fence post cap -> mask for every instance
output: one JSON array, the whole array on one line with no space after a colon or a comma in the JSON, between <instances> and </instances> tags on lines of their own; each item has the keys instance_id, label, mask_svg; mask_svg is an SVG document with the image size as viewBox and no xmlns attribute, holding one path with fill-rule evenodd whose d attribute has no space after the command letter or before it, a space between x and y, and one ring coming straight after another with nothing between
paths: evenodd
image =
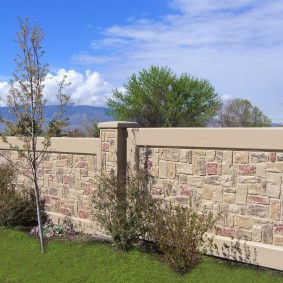
<instances>
[{"instance_id":1,"label":"fence post cap","mask_svg":"<svg viewBox=\"0 0 283 283\"><path fill-rule=\"evenodd\" d=\"M121 128L136 128L138 127L138 123L134 122L122 121L110 121L108 122L102 122L98 123L98 126L100 129L113 128L111 129L116 128L114 129Z\"/></svg>"}]
</instances>

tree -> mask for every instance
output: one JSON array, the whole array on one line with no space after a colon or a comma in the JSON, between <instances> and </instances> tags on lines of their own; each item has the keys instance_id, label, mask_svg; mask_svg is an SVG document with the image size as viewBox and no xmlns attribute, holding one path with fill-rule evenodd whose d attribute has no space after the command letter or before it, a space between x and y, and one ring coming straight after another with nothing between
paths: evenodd
<instances>
[{"instance_id":1,"label":"tree","mask_svg":"<svg viewBox=\"0 0 283 283\"><path fill-rule=\"evenodd\" d=\"M85 136L88 137L93 137L98 138L100 135L100 129L98 127L98 123L94 121L88 120L83 123L83 129L85 133Z\"/></svg>"},{"instance_id":2,"label":"tree","mask_svg":"<svg viewBox=\"0 0 283 283\"><path fill-rule=\"evenodd\" d=\"M230 100L223 104L220 115L220 122L222 127L271 127L271 120L265 115L262 112L258 107L252 105L251 102L246 99L240 99L236 99Z\"/></svg>"},{"instance_id":3,"label":"tree","mask_svg":"<svg viewBox=\"0 0 283 283\"><path fill-rule=\"evenodd\" d=\"M159 67L151 66L148 70L143 69L138 75L134 74L129 78L127 83L124 85L125 91L114 90L112 98L108 99L107 104L110 109L107 114L115 116L118 119L138 122L143 127L192 127L205 126L208 120L215 115L220 106L220 101L218 96L211 84L206 80L200 80L184 73L179 77L166 67Z\"/></svg>"},{"instance_id":4,"label":"tree","mask_svg":"<svg viewBox=\"0 0 283 283\"><path fill-rule=\"evenodd\" d=\"M43 30L36 25L30 26L27 18L23 21L19 18L20 31L17 34L16 41L19 47L20 51L15 60L16 68L10 83L9 95L5 101L7 106L10 108L10 112L14 119L14 123L1 119L1 122L5 123L8 130L7 132L16 136L18 141L20 141L21 146L13 144L12 140L8 138L6 134L1 135L3 141L9 144L11 150L16 150L27 162L29 166L29 173L21 164L9 159L8 161L19 172L25 175L32 181L37 211L37 218L39 229L39 235L42 253L44 253L42 230L42 223L40 209L40 203L41 199L38 178L39 168L48 149L50 149L51 142L51 138L55 129L65 126L67 121L63 118L64 112L64 108L69 102L69 97L63 93L64 87L68 85L66 82L66 77L59 83L57 96L58 100L58 111L56 117L56 127L50 128L43 133L43 121L44 123L43 111L46 101L43 96L44 82L47 78L48 70L48 64L41 63L44 52L41 45L44 34ZM38 136L43 134L42 150L38 152Z\"/></svg>"}]
</instances>

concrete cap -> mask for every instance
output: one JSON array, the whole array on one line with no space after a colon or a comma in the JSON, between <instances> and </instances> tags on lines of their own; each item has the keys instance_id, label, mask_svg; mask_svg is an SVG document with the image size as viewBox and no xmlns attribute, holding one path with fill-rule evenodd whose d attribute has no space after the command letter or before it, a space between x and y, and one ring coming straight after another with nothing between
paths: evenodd
<instances>
[{"instance_id":1,"label":"concrete cap","mask_svg":"<svg viewBox=\"0 0 283 283\"><path fill-rule=\"evenodd\" d=\"M111 129L124 128L136 128L138 127L138 123L134 122L122 121L110 121L108 122L104 122L98 123L98 127L101 129L105 129L107 128Z\"/></svg>"}]
</instances>

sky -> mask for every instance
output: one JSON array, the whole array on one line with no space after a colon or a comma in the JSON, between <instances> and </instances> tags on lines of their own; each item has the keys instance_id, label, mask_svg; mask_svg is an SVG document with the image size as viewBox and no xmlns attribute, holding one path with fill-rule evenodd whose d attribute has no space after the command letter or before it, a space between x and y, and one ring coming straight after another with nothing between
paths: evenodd
<instances>
[{"instance_id":1,"label":"sky","mask_svg":"<svg viewBox=\"0 0 283 283\"><path fill-rule=\"evenodd\" d=\"M151 66L169 67L178 75L185 73L198 78L208 80L223 99L232 98L241 98L250 100L253 105L258 107L275 122L283 122L283 0L142 0L138 1L128 0L75 0L71 1L61 0L40 1L36 0L10 0L1 2L0 23L0 96L5 98L9 89L9 81L15 68L14 59L19 50L15 40L19 27L17 17L28 17L30 22L36 21L38 26L42 28L45 34L42 46L45 51L44 62L49 63L49 77L54 78L45 82L45 96L49 104L55 104L57 82L66 74L71 84L66 91L76 105L106 106L106 98L112 97L113 88L121 89L131 75Z\"/></svg>"}]
</instances>

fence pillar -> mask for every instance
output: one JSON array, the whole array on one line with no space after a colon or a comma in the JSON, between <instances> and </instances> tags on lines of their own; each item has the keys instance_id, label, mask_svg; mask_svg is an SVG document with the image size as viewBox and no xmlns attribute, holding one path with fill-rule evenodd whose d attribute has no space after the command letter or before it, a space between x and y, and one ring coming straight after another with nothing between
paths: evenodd
<instances>
[{"instance_id":1,"label":"fence pillar","mask_svg":"<svg viewBox=\"0 0 283 283\"><path fill-rule=\"evenodd\" d=\"M101 172L111 172L115 174L119 178L125 177L127 168L127 128L134 128L138 127L138 124L134 122L118 121L113 121L109 122L102 122L97 125L100 129L101 145Z\"/></svg>"}]
</instances>

